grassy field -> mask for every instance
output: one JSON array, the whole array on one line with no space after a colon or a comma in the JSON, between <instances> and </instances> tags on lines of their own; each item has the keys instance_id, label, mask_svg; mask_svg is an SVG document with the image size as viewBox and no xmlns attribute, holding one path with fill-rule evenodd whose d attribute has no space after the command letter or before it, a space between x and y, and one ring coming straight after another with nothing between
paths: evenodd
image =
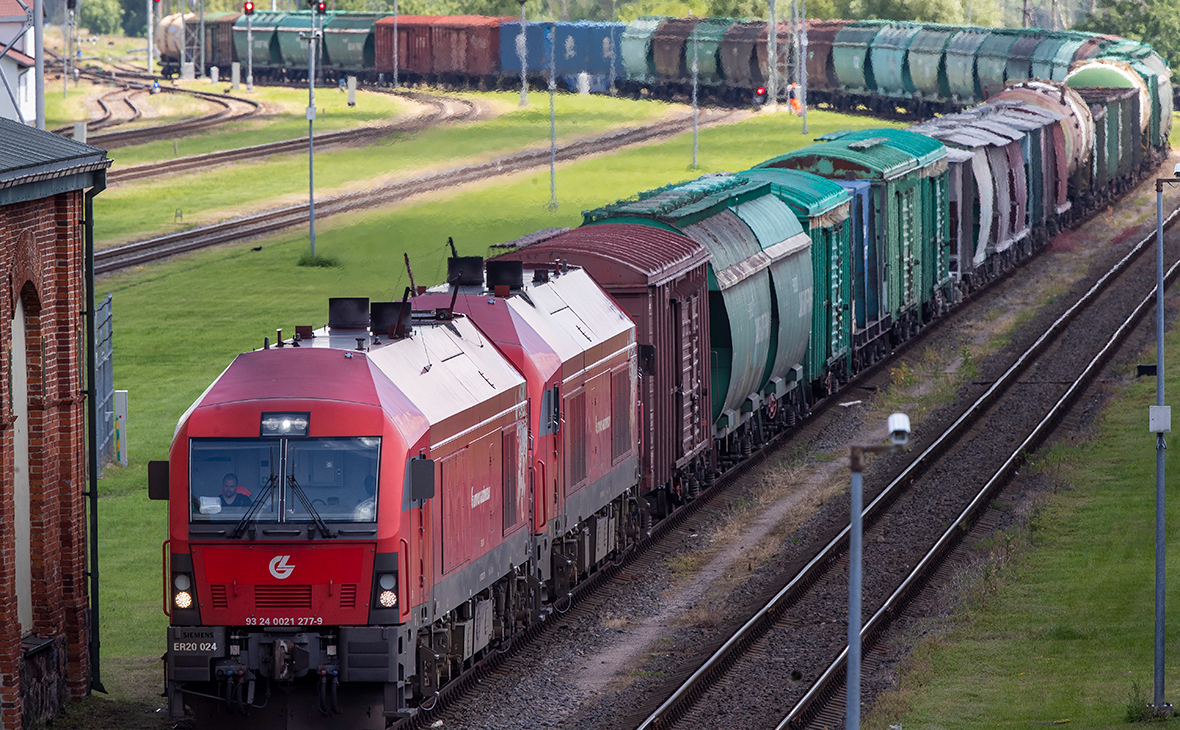
<instances>
[{"instance_id":1,"label":"grassy field","mask_svg":"<svg viewBox=\"0 0 1180 730\"><path fill-rule=\"evenodd\" d=\"M338 258L339 268L299 268L295 263L308 246L305 232L299 231L258 242L206 251L99 281L98 293L114 292L115 387L129 390L131 463L127 469L109 468L100 486L100 556L104 586L101 594L103 651L109 657L159 657L166 620L160 610L159 551L166 534L164 505L146 500L146 462L165 458L177 418L238 353L256 348L277 327L325 323L328 296L366 296L380 300L399 296L406 280L401 254L410 253L418 283L437 283L445 272L446 238L452 235L462 254L484 254L489 246L545 227L578 225L581 211L642 190L714 171L739 170L810 141L811 136L836 129L871 126L871 120L816 113L811 116L811 135L800 135L800 120L786 115L763 115L738 125L701 132L701 169L690 172L692 134L662 143L565 165L558 169L559 210L548 211L548 174L516 175L476 188L416 201L392 209L327 219L317 230L317 253Z\"/></svg>"},{"instance_id":2,"label":"grassy field","mask_svg":"<svg viewBox=\"0 0 1180 730\"><path fill-rule=\"evenodd\" d=\"M203 172L129 183L109 190L96 199L96 236L100 247L132 239L157 235L270 207L307 201L307 160L305 152L277 155L260 162L220 167ZM523 109L516 108L495 118L468 124L435 127L414 135L394 135L381 144L358 148L338 148L316 153L317 198L347 189L365 189L407 172L494 158L507 152L549 141L549 107L534 96L533 104ZM673 108L663 103L560 94L557 101L558 139L597 134L616 127L657 118L670 113ZM508 92L472 95L496 102L510 102L515 96Z\"/></svg>"},{"instance_id":3,"label":"grassy field","mask_svg":"<svg viewBox=\"0 0 1180 730\"><path fill-rule=\"evenodd\" d=\"M899 725L907 730L971 728L1022 728L1063 724L1080 729L1125 726L1129 709L1152 701L1154 634L1154 528L1155 440L1146 430L1147 407L1155 402L1155 378L1144 378L1116 387L1094 436L1079 445L1054 447L1034 457L1035 468L1054 483L1053 493L1037 506L1027 530L1016 531L996 542L1016 546L1008 568L991 569L948 635L920 643L906 664L900 688L884 697L865 726L882 730ZM1180 564L1180 546L1170 538L1167 553L1168 572L1165 700L1176 703L1180 694L1180 663L1176 655L1179 632L1174 618L1180 597L1174 566ZM1174 331L1167 336L1165 362L1180 362L1180 336ZM1167 496L1166 521L1171 527L1180 519L1180 507L1173 487ZM1180 387L1180 376L1173 366L1165 388L1173 400ZM1173 485L1180 461L1170 448L1165 469ZM1154 362L1154 347L1138 361Z\"/></svg>"}]
</instances>

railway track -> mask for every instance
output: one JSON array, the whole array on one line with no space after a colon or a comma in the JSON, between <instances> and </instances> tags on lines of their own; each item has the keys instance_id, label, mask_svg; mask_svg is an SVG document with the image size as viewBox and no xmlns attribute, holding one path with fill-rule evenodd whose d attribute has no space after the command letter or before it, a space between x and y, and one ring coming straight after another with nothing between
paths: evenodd
<instances>
[{"instance_id":1,"label":"railway track","mask_svg":"<svg viewBox=\"0 0 1180 730\"><path fill-rule=\"evenodd\" d=\"M416 92L405 92L400 95L430 107L427 113L379 126L317 133L314 138L317 149L330 146L369 144L392 134L417 131L425 127L447 122L469 121L478 117L481 109L469 100L443 97ZM281 141L115 169L108 172L107 183L112 184L205 168L215 165L265 158L275 154L304 151L307 147L307 137Z\"/></svg>"},{"instance_id":2,"label":"railway track","mask_svg":"<svg viewBox=\"0 0 1180 730\"><path fill-rule=\"evenodd\" d=\"M80 70L80 75L97 82L122 83L123 88L100 96L99 103L104 112L102 118L87 123L88 134L87 143L108 149L166 139L207 129L252 116L260 111L261 105L251 100L224 94L184 89L167 85L159 87L159 93L184 94L208 101L221 108L207 114L174 122L146 127L106 132L90 135L89 131L101 130L141 118L141 111L129 100L132 95L150 92L153 79L146 74L126 74L121 77L117 73L105 74L89 69ZM109 105L115 97L121 97L122 102L132 108L132 118L116 118ZM73 132L73 125L53 129L54 133L69 137Z\"/></svg>"},{"instance_id":3,"label":"railway track","mask_svg":"<svg viewBox=\"0 0 1180 730\"><path fill-rule=\"evenodd\" d=\"M501 655L491 656L442 688L435 703L417 716L397 725L399 729L433 727L439 722L448 727L465 725L463 710L454 710L465 694L495 675L511 675L533 671L529 662L546 653L543 647L522 658L517 655L527 645L533 645L560 617L562 627L568 628L584 622L578 612L598 617L599 612L612 606L612 599L605 595L619 587L613 583L630 583L657 572L654 568L674 553L674 546L664 544L674 533L684 532L699 511L713 509L712 504L754 469L792 440L805 428L824 429L836 404L863 387L866 397L879 386L874 384L889 380L888 368L897 361L890 357L865 369L849 387L817 403L809 420L779 434L763 449L726 472L696 500L689 503L660 523L616 564L608 566L574 588L568 603L559 603L558 613L567 614L531 628ZM961 307L894 350L898 354L926 346L927 339L943 328L955 325L965 308ZM687 723L691 727L761 727L757 722L732 722L731 718L710 718L702 723ZM606 723L611 726L632 728L644 721L651 709L662 702L669 692L654 703L646 702L644 713L621 723ZM971 295L972 300L986 294L1008 277L1004 276L991 282ZM830 716L826 715L816 727L833 727ZM984 528L994 525L994 514L985 516ZM730 689L730 698L739 696L743 690L739 687ZM1077 221L1079 226L1097 214L1091 212ZM588 724L584 717L569 726L583 727ZM571 634L565 633L551 640L567 641ZM688 676L699 667L695 666L678 674ZM601 724L601 719L596 717L588 722L593 727ZM866 667L872 658L866 645ZM655 726L669 726L666 718ZM778 687L792 681L767 686Z\"/></svg>"},{"instance_id":4,"label":"railway track","mask_svg":"<svg viewBox=\"0 0 1180 730\"><path fill-rule=\"evenodd\" d=\"M309 205L299 204L138 242L101 250L95 253L95 273L103 274L156 261L200 248L243 240L307 223L309 215ZM344 212L397 202L411 196L544 166L549 162L549 149L532 149L481 163L425 175L367 190L320 199L316 204L317 219ZM687 115L649 126L627 129L594 138L576 141L558 147L556 157L560 162L678 134L692 127L691 115ZM738 112L703 112L702 124L723 123Z\"/></svg>"},{"instance_id":5,"label":"railway track","mask_svg":"<svg viewBox=\"0 0 1180 730\"><path fill-rule=\"evenodd\" d=\"M1049 434L1154 302L1154 261L1141 255L1152 248L1154 233L1140 243L1064 312L940 434L930 438L914 460L903 467L864 509L865 607L873 612L861 631L865 667L872 667L876 648L890 625L918 600L923 587L954 563L954 553L974 527L986 532L996 516L988 507L1028 454ZM681 675L685 678L646 706L639 728L735 726L792 728L841 726L844 717L846 656L847 542L850 529L847 525L820 548L799 559L803 564L758 611ZM946 521L914 527L930 521L927 512L937 512ZM1169 270L1167 280L1172 281L1180 268L1180 260ZM903 549L894 542L907 542L926 547ZM1167 247L1175 257L1180 248L1174 240ZM1169 228L1180 214L1177 210L1168 219ZM1107 332L1087 338L1086 332Z\"/></svg>"}]
</instances>

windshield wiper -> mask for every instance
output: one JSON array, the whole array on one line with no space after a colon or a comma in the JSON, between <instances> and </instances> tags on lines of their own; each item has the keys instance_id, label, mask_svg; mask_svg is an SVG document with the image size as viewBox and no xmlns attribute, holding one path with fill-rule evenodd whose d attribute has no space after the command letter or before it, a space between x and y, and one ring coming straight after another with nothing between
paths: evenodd
<instances>
[{"instance_id":1,"label":"windshield wiper","mask_svg":"<svg viewBox=\"0 0 1180 730\"><path fill-rule=\"evenodd\" d=\"M247 529L253 522L258 513L273 493L278 483L277 475L272 473L264 487L265 491L258 500L255 501L239 521L229 536L233 539L240 539L245 533Z\"/></svg>"},{"instance_id":2,"label":"windshield wiper","mask_svg":"<svg viewBox=\"0 0 1180 730\"><path fill-rule=\"evenodd\" d=\"M298 498L306 509L313 520L316 527L323 537L328 538L333 536L325 523L312 504L302 489L293 475L288 475L287 479L292 491Z\"/></svg>"}]
</instances>

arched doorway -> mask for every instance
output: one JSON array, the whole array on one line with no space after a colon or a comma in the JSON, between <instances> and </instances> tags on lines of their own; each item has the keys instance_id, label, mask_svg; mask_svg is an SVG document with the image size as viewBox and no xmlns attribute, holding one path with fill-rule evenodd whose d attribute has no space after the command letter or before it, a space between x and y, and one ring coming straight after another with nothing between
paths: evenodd
<instances>
[{"instance_id":1,"label":"arched doorway","mask_svg":"<svg viewBox=\"0 0 1180 730\"><path fill-rule=\"evenodd\" d=\"M14 548L15 586L18 622L22 637L33 631L33 605L31 547L31 472L29 442L30 426L28 354L29 344L25 297L25 291L17 299L12 325L11 366L11 394L14 419Z\"/></svg>"}]
</instances>

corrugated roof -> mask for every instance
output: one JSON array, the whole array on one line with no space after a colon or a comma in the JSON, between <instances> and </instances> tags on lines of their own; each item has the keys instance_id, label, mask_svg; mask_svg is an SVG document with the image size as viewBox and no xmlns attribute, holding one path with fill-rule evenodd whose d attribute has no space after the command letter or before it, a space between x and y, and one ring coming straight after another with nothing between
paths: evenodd
<instances>
[{"instance_id":1,"label":"corrugated roof","mask_svg":"<svg viewBox=\"0 0 1180 730\"><path fill-rule=\"evenodd\" d=\"M891 180L919 168L917 157L882 143L869 146L849 147L864 141L842 139L837 141L814 144L768 160L760 164L757 168L792 167L799 169L807 169L820 160L841 160L862 168L871 175ZM830 163L819 165L812 171L826 177L836 175L834 166ZM845 176L852 180L856 177L851 170L845 170Z\"/></svg>"},{"instance_id":2,"label":"corrugated roof","mask_svg":"<svg viewBox=\"0 0 1180 730\"><path fill-rule=\"evenodd\" d=\"M577 228L532 245L503 257L511 260L549 261L561 258L591 258L605 262L615 267L632 271L647 279L648 285L654 285L707 262L710 255L699 243L681 234L661 228L638 224L606 222ZM600 277L600 270L596 268L595 275Z\"/></svg>"},{"instance_id":3,"label":"corrugated roof","mask_svg":"<svg viewBox=\"0 0 1180 730\"><path fill-rule=\"evenodd\" d=\"M605 219L634 216L656 218L686 225L694 222L694 218L707 216L711 213L768 191L757 191L763 184L730 175L710 175L689 181L639 193L635 198L622 200L595 210L584 212L584 219L587 223Z\"/></svg>"},{"instance_id":4,"label":"corrugated roof","mask_svg":"<svg viewBox=\"0 0 1180 730\"><path fill-rule=\"evenodd\" d=\"M852 196L842 187L829 179L809 173L795 170L776 168L755 169L740 173L740 176L763 182L771 183L773 193L811 218L821 215L835 208L848 204Z\"/></svg>"},{"instance_id":5,"label":"corrugated roof","mask_svg":"<svg viewBox=\"0 0 1180 730\"><path fill-rule=\"evenodd\" d=\"M884 144L917 157L920 165L926 166L946 157L946 152L943 144L929 137L909 131L889 128L859 130L848 134L841 138L842 141L861 141L879 138L885 138Z\"/></svg>"},{"instance_id":6,"label":"corrugated roof","mask_svg":"<svg viewBox=\"0 0 1180 730\"><path fill-rule=\"evenodd\" d=\"M7 187L19 183L25 178L37 177L45 179L88 169L104 169L112 163L107 157L105 150L37 129L6 118L0 118L0 187Z\"/></svg>"}]
</instances>

